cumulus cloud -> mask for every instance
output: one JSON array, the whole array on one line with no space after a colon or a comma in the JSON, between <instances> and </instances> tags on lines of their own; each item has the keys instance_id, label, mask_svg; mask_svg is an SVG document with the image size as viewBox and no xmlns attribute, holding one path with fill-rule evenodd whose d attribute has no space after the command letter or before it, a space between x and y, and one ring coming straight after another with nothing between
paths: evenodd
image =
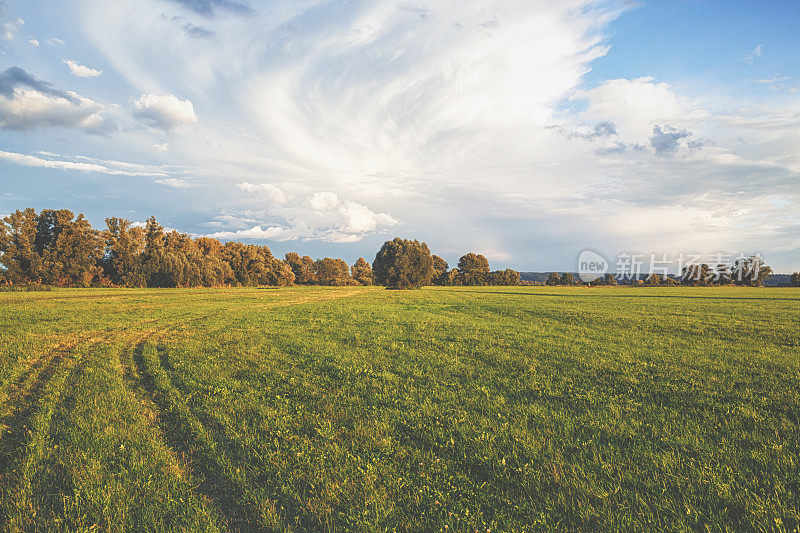
<instances>
[{"instance_id":1,"label":"cumulus cloud","mask_svg":"<svg viewBox=\"0 0 800 533\"><path fill-rule=\"evenodd\" d=\"M28 41L28 43L35 47L37 47L40 45L39 41L35 38L34 37L30 37Z\"/></svg>"},{"instance_id":2,"label":"cumulus cloud","mask_svg":"<svg viewBox=\"0 0 800 533\"><path fill-rule=\"evenodd\" d=\"M57 90L50 84L34 77L19 67L12 67L0 73L0 127L9 129L23 130L45 125L77 128L96 133L107 131L113 126L102 117L103 106L76 93Z\"/></svg>"},{"instance_id":3,"label":"cumulus cloud","mask_svg":"<svg viewBox=\"0 0 800 533\"><path fill-rule=\"evenodd\" d=\"M331 211L339 206L339 200L337 194L330 192L315 192L308 200L308 205L313 209L317 211Z\"/></svg>"},{"instance_id":4,"label":"cumulus cloud","mask_svg":"<svg viewBox=\"0 0 800 533\"><path fill-rule=\"evenodd\" d=\"M192 125L198 122L192 102L188 100L181 100L172 94L164 95L147 94L142 96L134 101L134 116L144 120L153 127L165 130L173 130L185 125Z\"/></svg>"},{"instance_id":5,"label":"cumulus cloud","mask_svg":"<svg viewBox=\"0 0 800 533\"><path fill-rule=\"evenodd\" d=\"M663 128L657 124L653 129L653 134L650 139L651 146L655 149L656 153L662 155L674 153L677 149L680 140L690 137L691 133L685 130L678 130L666 124Z\"/></svg>"},{"instance_id":6,"label":"cumulus cloud","mask_svg":"<svg viewBox=\"0 0 800 533\"><path fill-rule=\"evenodd\" d=\"M387 213L379 213L360 203L340 200L337 194L330 192L317 192L305 197L294 198L290 201L280 192L280 200L267 210L244 211L238 214L226 213L204 224L211 227L223 227L230 228L208 235L220 239L255 239L280 241L295 240L318 240L337 243L356 242L371 234L382 231L398 224L397 220ZM256 185L244 182L236 185L242 190L253 193L277 194L280 190L268 184Z\"/></svg>"},{"instance_id":7,"label":"cumulus cloud","mask_svg":"<svg viewBox=\"0 0 800 533\"><path fill-rule=\"evenodd\" d=\"M72 60L62 60L68 67L72 75L83 78L94 78L98 77L102 75L102 70L98 70L85 66L81 65L76 62Z\"/></svg>"},{"instance_id":8,"label":"cumulus cloud","mask_svg":"<svg viewBox=\"0 0 800 533\"><path fill-rule=\"evenodd\" d=\"M236 184L240 190L257 195L265 197L275 204L283 204L287 202L287 198L281 189L271 184L267 183L254 184L247 182L241 182Z\"/></svg>"}]
</instances>

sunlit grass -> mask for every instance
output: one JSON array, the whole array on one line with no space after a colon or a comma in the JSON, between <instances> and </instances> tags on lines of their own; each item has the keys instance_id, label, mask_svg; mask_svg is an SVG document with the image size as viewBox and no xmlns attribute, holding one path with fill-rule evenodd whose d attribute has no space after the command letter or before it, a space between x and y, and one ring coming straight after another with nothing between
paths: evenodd
<instances>
[{"instance_id":1,"label":"sunlit grass","mask_svg":"<svg viewBox=\"0 0 800 533\"><path fill-rule=\"evenodd\" d=\"M378 288L299 288L280 289L160 290L61 290L45 293L0 293L0 376L4 406L2 517L7 529L100 529L431 530L503 531L546 528L795 529L800 518L800 290L729 288L430 288L418 291L389 291Z\"/></svg>"}]
</instances>

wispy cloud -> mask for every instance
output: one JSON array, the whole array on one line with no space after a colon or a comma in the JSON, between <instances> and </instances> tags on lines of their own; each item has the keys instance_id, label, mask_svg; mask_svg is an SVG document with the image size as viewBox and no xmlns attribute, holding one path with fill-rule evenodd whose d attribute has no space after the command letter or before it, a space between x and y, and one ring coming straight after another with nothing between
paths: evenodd
<instances>
[{"instance_id":1,"label":"wispy cloud","mask_svg":"<svg viewBox=\"0 0 800 533\"><path fill-rule=\"evenodd\" d=\"M73 158L76 160L66 160L57 154L52 154L45 152L35 155L4 151L0 151L0 159L24 166L98 173L123 176L162 176L167 177L166 173L145 167L118 162L97 160L90 158ZM84 159L84 162L77 159Z\"/></svg>"},{"instance_id":2,"label":"wispy cloud","mask_svg":"<svg viewBox=\"0 0 800 533\"><path fill-rule=\"evenodd\" d=\"M749 64L752 65L755 60L761 57L763 45L759 44L744 58L744 61Z\"/></svg>"}]
</instances>

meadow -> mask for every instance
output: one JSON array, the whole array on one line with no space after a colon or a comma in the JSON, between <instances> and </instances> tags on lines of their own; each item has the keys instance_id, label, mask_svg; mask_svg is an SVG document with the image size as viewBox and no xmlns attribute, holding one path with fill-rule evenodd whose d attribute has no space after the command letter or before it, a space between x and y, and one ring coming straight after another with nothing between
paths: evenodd
<instances>
[{"instance_id":1,"label":"meadow","mask_svg":"<svg viewBox=\"0 0 800 533\"><path fill-rule=\"evenodd\" d=\"M375 287L294 287L277 289L58 289L51 292L0 293L0 523L5 530L482 531L520 531L545 529L798 530L800 518L800 289L730 288L440 287L401 292Z\"/></svg>"}]
</instances>

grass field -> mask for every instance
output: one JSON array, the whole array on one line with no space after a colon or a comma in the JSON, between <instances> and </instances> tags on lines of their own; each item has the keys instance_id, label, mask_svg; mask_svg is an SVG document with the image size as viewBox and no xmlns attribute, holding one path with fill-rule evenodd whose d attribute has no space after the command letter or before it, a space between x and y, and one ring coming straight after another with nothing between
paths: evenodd
<instances>
[{"instance_id":1,"label":"grass field","mask_svg":"<svg viewBox=\"0 0 800 533\"><path fill-rule=\"evenodd\" d=\"M544 528L797 530L800 520L800 290L729 288L431 288L418 291L390 291L379 288L297 288L278 289L162 290L60 290L37 293L0 293L0 522L6 530L98 529L524 531Z\"/></svg>"}]
</instances>

